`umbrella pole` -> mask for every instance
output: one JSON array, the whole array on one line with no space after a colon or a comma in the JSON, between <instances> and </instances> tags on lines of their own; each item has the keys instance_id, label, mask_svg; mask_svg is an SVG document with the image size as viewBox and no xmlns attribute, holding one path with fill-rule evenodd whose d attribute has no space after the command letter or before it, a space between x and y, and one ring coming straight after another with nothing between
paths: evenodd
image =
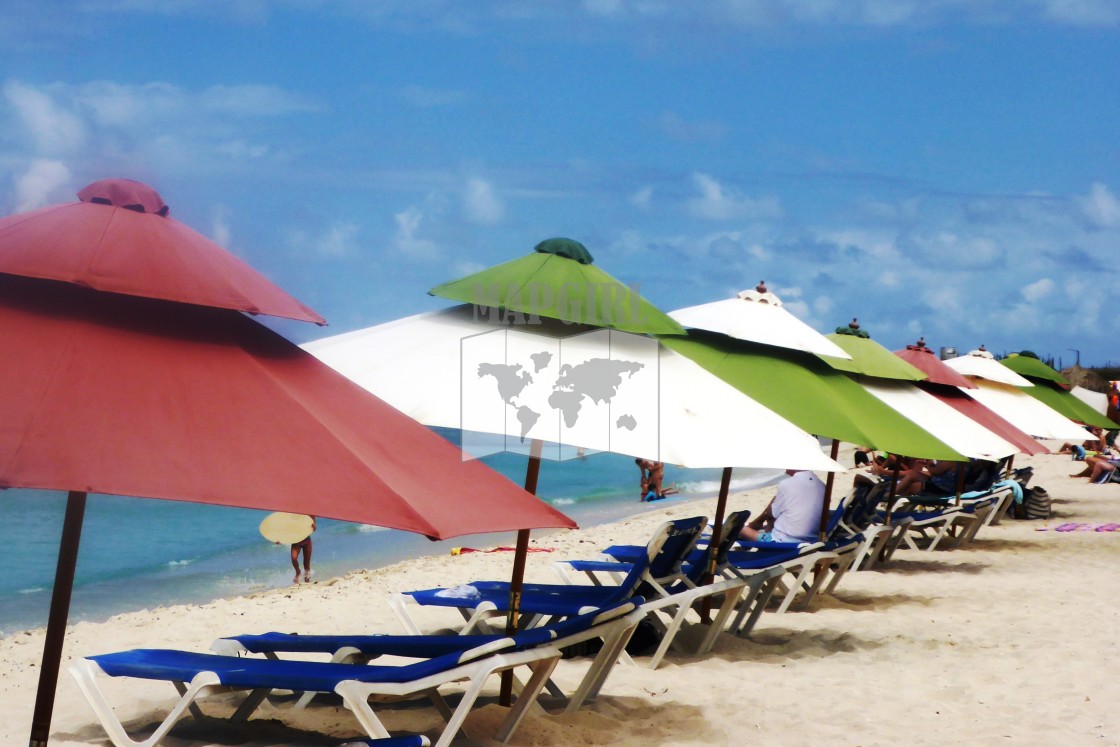
<instances>
[{"instance_id":1,"label":"umbrella pole","mask_svg":"<svg viewBox=\"0 0 1120 747\"><path fill-rule=\"evenodd\" d=\"M956 505L959 506L961 505L966 472L964 463L959 462L957 467L956 492Z\"/></svg>"},{"instance_id":2,"label":"umbrella pole","mask_svg":"<svg viewBox=\"0 0 1120 747\"><path fill-rule=\"evenodd\" d=\"M48 741L57 685L58 674L65 635L87 496L86 492L70 491L68 496L57 565L34 712L29 747L45 747Z\"/></svg>"},{"instance_id":3,"label":"umbrella pole","mask_svg":"<svg viewBox=\"0 0 1120 747\"><path fill-rule=\"evenodd\" d=\"M1015 455L1013 454L1009 456L1005 474L1004 479L1010 479L1013 471L1013 467Z\"/></svg>"},{"instance_id":4,"label":"umbrella pole","mask_svg":"<svg viewBox=\"0 0 1120 747\"><path fill-rule=\"evenodd\" d=\"M518 531L515 550L513 571L510 584L510 600L506 626L506 635L511 636L517 631L520 601L530 535L530 530L524 529ZM524 487L527 492L536 494L543 447L543 442L539 439L533 439L526 471ZM508 708L512 701L513 670L504 670L501 675L501 682L499 704Z\"/></svg>"},{"instance_id":5,"label":"umbrella pole","mask_svg":"<svg viewBox=\"0 0 1120 747\"><path fill-rule=\"evenodd\" d=\"M897 461L898 458L896 454L896 464L893 470L889 492L887 500L887 507L884 524L889 528L891 525L891 516L897 495L897 487L900 468ZM887 551L886 544L879 552L879 560L883 560Z\"/></svg>"},{"instance_id":6,"label":"umbrella pole","mask_svg":"<svg viewBox=\"0 0 1120 747\"><path fill-rule=\"evenodd\" d=\"M704 579L704 584L711 584L715 577L718 559L716 554L721 540L721 534L732 473L732 467L725 467L722 472L720 489L717 501L714 521L709 544L711 550L708 569ZM701 621L706 624L711 624L710 615L712 600L710 596L705 596L700 612Z\"/></svg>"},{"instance_id":7,"label":"umbrella pole","mask_svg":"<svg viewBox=\"0 0 1120 747\"><path fill-rule=\"evenodd\" d=\"M824 496L820 520L820 541L824 542L827 538L831 499L832 495L835 477L835 472L828 472L826 479ZM833 461L837 459L839 447L839 439L833 439L831 445L830 456Z\"/></svg>"}]
</instances>

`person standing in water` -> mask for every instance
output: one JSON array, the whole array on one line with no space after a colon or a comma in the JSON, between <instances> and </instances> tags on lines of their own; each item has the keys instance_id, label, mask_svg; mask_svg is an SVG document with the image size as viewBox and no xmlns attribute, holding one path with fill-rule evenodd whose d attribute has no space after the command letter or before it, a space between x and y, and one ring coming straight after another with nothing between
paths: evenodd
<instances>
[{"instance_id":1,"label":"person standing in water","mask_svg":"<svg viewBox=\"0 0 1120 747\"><path fill-rule=\"evenodd\" d=\"M295 574L293 583L300 583L300 564L299 562L301 551L303 556L303 582L310 582L312 572L311 567L311 560L313 544L311 534L304 539L291 545L291 561ZM312 525L311 529L313 534L317 526L315 517L311 515Z\"/></svg>"}]
</instances>

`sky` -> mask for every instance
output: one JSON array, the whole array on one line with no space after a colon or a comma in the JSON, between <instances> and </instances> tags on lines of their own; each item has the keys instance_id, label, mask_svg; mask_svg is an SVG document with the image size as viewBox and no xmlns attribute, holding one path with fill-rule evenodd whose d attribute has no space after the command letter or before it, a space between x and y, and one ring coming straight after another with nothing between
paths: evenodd
<instances>
[{"instance_id":1,"label":"sky","mask_svg":"<svg viewBox=\"0 0 1120 747\"><path fill-rule=\"evenodd\" d=\"M764 280L793 313L823 333L857 318L872 338L895 350L923 336L929 345L1008 352L1029 349L1068 365L1120 363L1113 310L1120 283L1120 2L1108 0L224 0L5 0L0 18L0 216L73 200L78 189L101 178L126 177L153 185L178 219L220 243L327 318L329 327L272 321L279 332L300 343L449 305L426 292L437 284L527 254L543 239L562 235L583 242L600 266L666 311L725 298Z\"/></svg>"}]
</instances>

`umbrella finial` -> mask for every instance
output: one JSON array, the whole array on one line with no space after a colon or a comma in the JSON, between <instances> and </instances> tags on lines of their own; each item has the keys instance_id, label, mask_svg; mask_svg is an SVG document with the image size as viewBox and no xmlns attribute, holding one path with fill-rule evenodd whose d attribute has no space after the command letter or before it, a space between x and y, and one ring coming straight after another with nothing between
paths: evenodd
<instances>
[{"instance_id":1,"label":"umbrella finial","mask_svg":"<svg viewBox=\"0 0 1120 747\"><path fill-rule=\"evenodd\" d=\"M742 291L737 294L738 298L743 300L752 301L777 307L779 307L783 305L780 299L773 293L769 291L764 281L760 281L755 289Z\"/></svg>"},{"instance_id":2,"label":"umbrella finial","mask_svg":"<svg viewBox=\"0 0 1120 747\"><path fill-rule=\"evenodd\" d=\"M155 190L146 184L128 179L118 178L100 180L87 186L77 193L79 200L90 203L110 205L144 213L151 213L165 217L169 212L169 208Z\"/></svg>"},{"instance_id":3,"label":"umbrella finial","mask_svg":"<svg viewBox=\"0 0 1120 747\"><path fill-rule=\"evenodd\" d=\"M916 343L911 345L907 345L907 350L913 350L932 354L934 352L927 347L923 335Z\"/></svg>"},{"instance_id":4,"label":"umbrella finial","mask_svg":"<svg viewBox=\"0 0 1120 747\"><path fill-rule=\"evenodd\" d=\"M558 237L544 240L534 247L534 252L556 255L588 265L593 264L593 257L582 243L566 238Z\"/></svg>"},{"instance_id":5,"label":"umbrella finial","mask_svg":"<svg viewBox=\"0 0 1120 747\"><path fill-rule=\"evenodd\" d=\"M835 330L837 334L841 334L850 335L866 339L870 339L870 335L865 331L860 329L860 325L857 318L853 318L851 322L845 327L839 327Z\"/></svg>"}]
</instances>

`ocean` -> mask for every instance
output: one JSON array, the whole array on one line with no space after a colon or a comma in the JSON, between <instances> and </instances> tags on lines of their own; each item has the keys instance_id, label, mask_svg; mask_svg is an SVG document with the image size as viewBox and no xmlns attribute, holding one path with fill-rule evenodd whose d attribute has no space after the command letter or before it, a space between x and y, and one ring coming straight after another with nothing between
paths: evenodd
<instances>
[{"instance_id":1,"label":"ocean","mask_svg":"<svg viewBox=\"0 0 1120 747\"><path fill-rule=\"evenodd\" d=\"M196 603L290 585L292 578L288 547L273 545L259 536L258 525L269 512L168 501L90 494L87 505L69 621L102 621L116 614L171 604ZM0 575L0 635L46 626L66 499L65 493L11 489L0 491L0 542L8 566ZM638 473L632 458L605 453L562 462L542 461L538 495L585 527L607 523L660 506L638 502ZM452 546L483 547L513 543L513 534L466 536L436 543L410 533L320 518L314 538L313 575L318 582L356 570L381 567L407 558L450 553ZM666 465L665 484L677 483L682 492L665 500L693 500L714 495L718 491L721 469L685 469ZM734 470L732 491L742 491L776 483L785 473L775 470ZM482 460L520 484L524 481L526 457L499 453Z\"/></svg>"}]
</instances>

